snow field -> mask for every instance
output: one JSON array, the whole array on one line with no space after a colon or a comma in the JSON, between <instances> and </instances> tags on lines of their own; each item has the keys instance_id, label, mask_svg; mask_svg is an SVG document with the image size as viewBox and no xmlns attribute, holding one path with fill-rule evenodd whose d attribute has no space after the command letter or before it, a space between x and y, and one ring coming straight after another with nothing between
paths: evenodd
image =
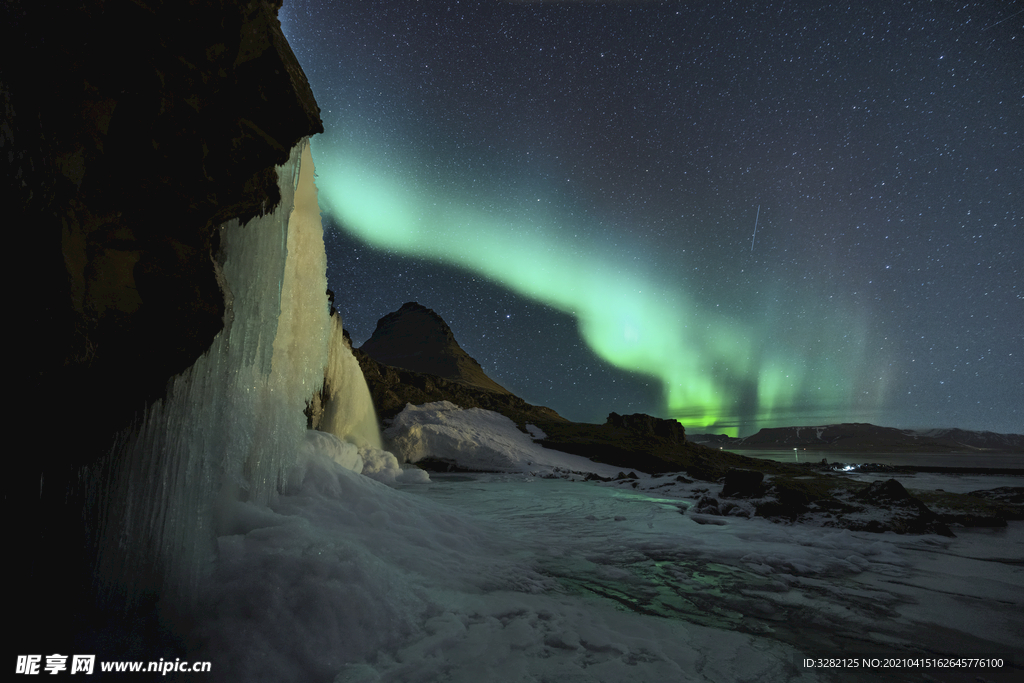
<instances>
[{"instance_id":1,"label":"snow field","mask_svg":"<svg viewBox=\"0 0 1024 683\"><path fill-rule=\"evenodd\" d=\"M209 618L196 631L220 669L239 681L376 681L755 681L818 680L819 672L799 667L801 657L875 653L970 655L1021 653L1024 574L1008 561L1022 556L1024 537L1018 525L954 538L865 533L722 516L703 524L690 508L707 483L651 477L601 484L538 477L544 468L573 468L556 452L541 466L529 435L483 428L502 421L486 415L443 408L426 412L425 429L396 419L405 431L450 444L444 454L462 464L487 462L501 474L434 475L431 481L388 486L339 465L335 440L307 440L288 479L288 493L267 506L237 503L231 533L219 539L220 563L209 596ZM839 680L871 680L878 672L846 676Z\"/></svg>"}]
</instances>

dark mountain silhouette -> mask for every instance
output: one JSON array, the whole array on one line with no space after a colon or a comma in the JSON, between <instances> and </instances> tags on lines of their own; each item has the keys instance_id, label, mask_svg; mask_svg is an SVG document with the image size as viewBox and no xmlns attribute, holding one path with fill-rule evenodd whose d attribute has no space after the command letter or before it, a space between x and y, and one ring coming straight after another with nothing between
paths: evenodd
<instances>
[{"instance_id":1,"label":"dark mountain silhouette","mask_svg":"<svg viewBox=\"0 0 1024 683\"><path fill-rule=\"evenodd\" d=\"M691 440L713 446L742 449L788 449L793 448L828 451L918 452L925 453L960 452L1024 452L1024 435L950 429L908 430L879 426L867 423L846 423L818 426L765 428L755 434L742 438L731 438L724 435L706 434L690 435Z\"/></svg>"},{"instance_id":2,"label":"dark mountain silhouette","mask_svg":"<svg viewBox=\"0 0 1024 683\"><path fill-rule=\"evenodd\" d=\"M450 328L436 312L415 302L408 302L398 310L387 315L380 319L372 336L359 349L377 361L386 365L436 376L455 382L502 394L511 393L485 374L480 364L461 348Z\"/></svg>"}]
</instances>

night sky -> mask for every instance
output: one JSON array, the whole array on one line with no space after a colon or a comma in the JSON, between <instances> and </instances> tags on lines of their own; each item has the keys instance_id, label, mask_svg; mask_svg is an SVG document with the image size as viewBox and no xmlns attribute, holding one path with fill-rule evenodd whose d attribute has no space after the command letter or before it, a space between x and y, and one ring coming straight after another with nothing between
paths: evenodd
<instances>
[{"instance_id":1,"label":"night sky","mask_svg":"<svg viewBox=\"0 0 1024 683\"><path fill-rule=\"evenodd\" d=\"M865 422L904 428L951 427L1022 433L1024 419L1024 9L1013 1L869 3L783 2L538 2L410 0L286 0L281 21L317 97L327 131L312 143L328 236L328 278L356 346L370 337L377 319L411 300L432 308L450 324L459 342L497 382L526 399L579 421L603 422L609 411L677 417L689 431L746 435L770 426Z\"/></svg>"}]
</instances>

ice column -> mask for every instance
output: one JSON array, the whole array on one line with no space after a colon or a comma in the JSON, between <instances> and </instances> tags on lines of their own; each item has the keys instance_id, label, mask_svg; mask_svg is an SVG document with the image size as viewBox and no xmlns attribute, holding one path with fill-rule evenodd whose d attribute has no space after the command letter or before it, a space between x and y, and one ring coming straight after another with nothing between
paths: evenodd
<instances>
[{"instance_id":1,"label":"ice column","mask_svg":"<svg viewBox=\"0 0 1024 683\"><path fill-rule=\"evenodd\" d=\"M225 325L208 350L188 371L172 379L165 399L151 406L132 433L124 436L107 459L88 470L81 481L91 505L99 508L99 527L93 530L100 562L95 574L107 581L107 595L132 600L152 590L173 599L190 601L198 595L199 583L212 562L220 514L236 499L267 503L278 492L306 430L305 403L322 385L332 329L326 295L326 260L308 139L293 148L289 161L277 169L282 199L276 210L242 225L235 221L221 227L221 265L227 300Z\"/></svg>"},{"instance_id":2,"label":"ice column","mask_svg":"<svg viewBox=\"0 0 1024 683\"><path fill-rule=\"evenodd\" d=\"M330 360L325 374L326 396L320 429L331 433L361 449L372 448L383 449L376 413L364 376L350 348L349 343L343 336L341 319L335 316L332 320Z\"/></svg>"}]
</instances>

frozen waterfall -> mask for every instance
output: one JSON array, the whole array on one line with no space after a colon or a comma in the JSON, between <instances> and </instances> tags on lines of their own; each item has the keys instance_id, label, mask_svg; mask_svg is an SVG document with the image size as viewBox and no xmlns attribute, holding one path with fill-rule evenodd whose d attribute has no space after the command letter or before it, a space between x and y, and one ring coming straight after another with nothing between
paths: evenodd
<instances>
[{"instance_id":1,"label":"frozen waterfall","mask_svg":"<svg viewBox=\"0 0 1024 683\"><path fill-rule=\"evenodd\" d=\"M326 373L327 392L328 396L324 404L320 429L334 434L360 448L384 449L374 407L362 372L343 334L341 320L332 318L331 351Z\"/></svg>"},{"instance_id":2,"label":"frozen waterfall","mask_svg":"<svg viewBox=\"0 0 1024 683\"><path fill-rule=\"evenodd\" d=\"M320 431L312 431L306 434L306 450L327 454L340 465L388 484L424 481L430 478L424 471L412 466L403 469L394 455L384 450L375 409L363 374L347 340L344 336L340 319L333 315L329 357L325 375L325 385L322 393L314 396L311 408L313 425Z\"/></svg>"},{"instance_id":3,"label":"frozen waterfall","mask_svg":"<svg viewBox=\"0 0 1024 683\"><path fill-rule=\"evenodd\" d=\"M225 324L207 352L188 370L170 381L166 397L148 408L103 460L85 472L80 484L99 521L90 534L97 546L95 575L108 582L102 588L106 597L130 602L151 591L192 602L214 559L216 535L230 528L234 500L265 504L281 491L297 452L308 441L305 408L312 395L323 387L325 368L333 383L354 397L338 397L331 404L327 428L342 437L352 436L358 447L380 449L380 438L368 392L357 363L341 338L340 321L331 319L326 293L326 261L309 140L302 140L292 151L288 162L277 168L282 199L276 210L241 225L236 220L221 227L219 263L226 294ZM361 457L356 453L351 469L362 469Z\"/></svg>"}]
</instances>

